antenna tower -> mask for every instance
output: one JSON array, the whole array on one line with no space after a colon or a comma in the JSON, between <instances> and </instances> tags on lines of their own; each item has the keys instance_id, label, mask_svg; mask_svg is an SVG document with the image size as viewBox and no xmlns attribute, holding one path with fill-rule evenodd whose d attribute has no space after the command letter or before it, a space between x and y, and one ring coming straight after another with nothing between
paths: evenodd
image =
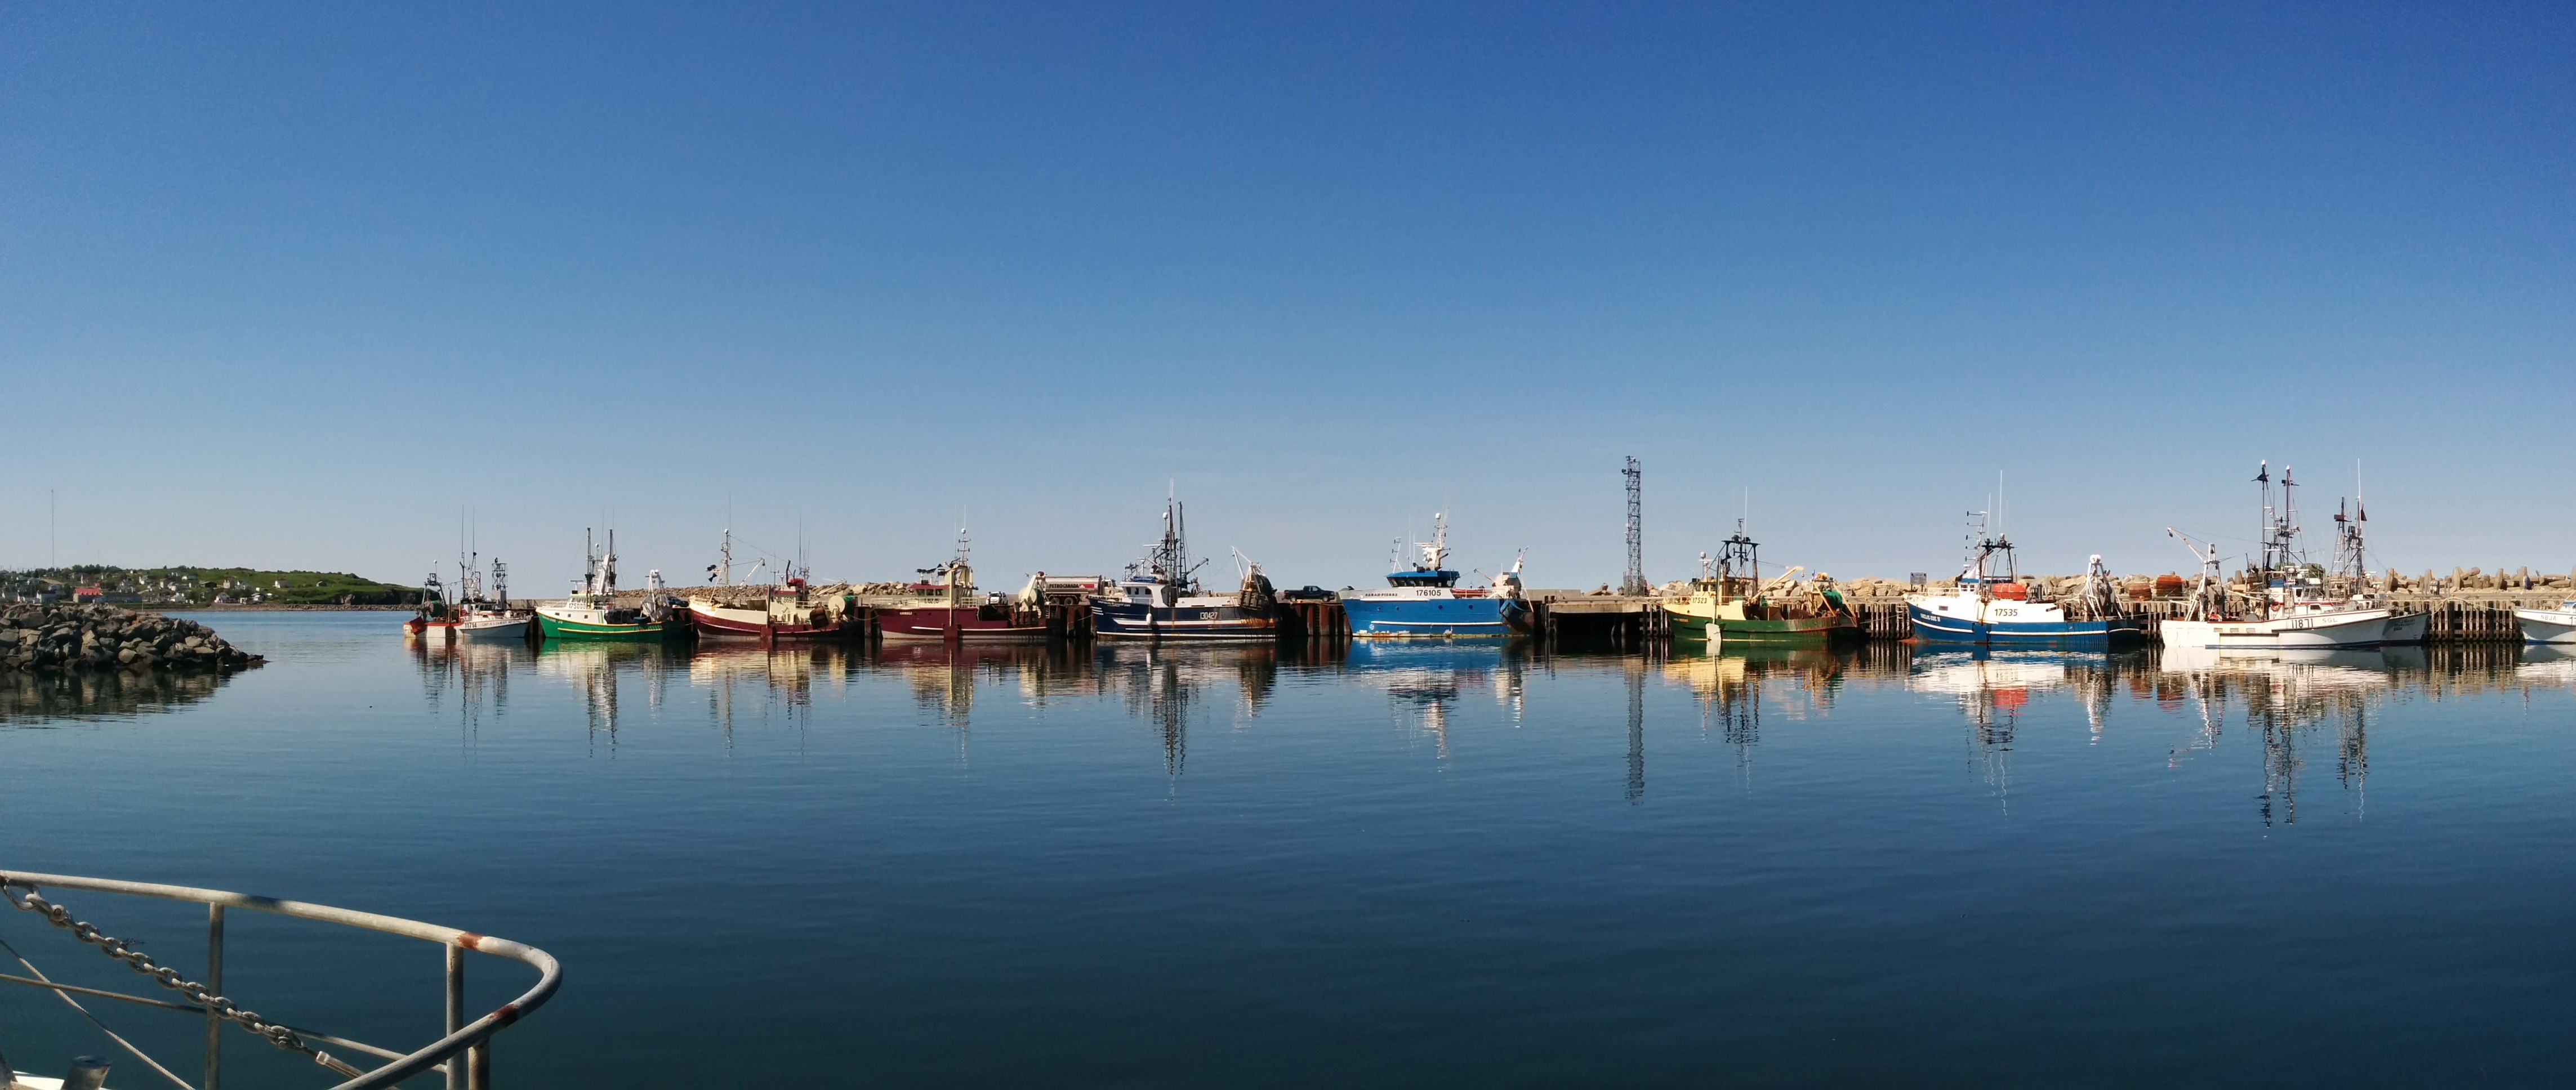
<instances>
[{"instance_id":1,"label":"antenna tower","mask_svg":"<svg viewBox=\"0 0 2576 1090\"><path fill-rule=\"evenodd\" d=\"M1642 562L1641 502L1642 470L1639 460L1632 456L1627 457L1623 475L1625 479L1627 504L1626 535L1627 568L1621 588L1621 594L1640 596L1648 594L1650 590L1643 575Z\"/></svg>"}]
</instances>

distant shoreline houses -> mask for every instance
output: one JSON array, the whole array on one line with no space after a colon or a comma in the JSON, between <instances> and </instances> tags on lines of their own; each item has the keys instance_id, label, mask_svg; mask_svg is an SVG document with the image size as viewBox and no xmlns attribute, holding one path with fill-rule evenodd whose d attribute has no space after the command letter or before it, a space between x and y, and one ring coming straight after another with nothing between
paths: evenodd
<instances>
[{"instance_id":1,"label":"distant shoreline houses","mask_svg":"<svg viewBox=\"0 0 2576 1090\"><path fill-rule=\"evenodd\" d=\"M180 608L235 605L378 606L417 604L418 589L376 582L345 573L284 572L186 567L129 569L100 565L77 566L21 571L0 571L0 603L51 605L64 602L82 605L94 604Z\"/></svg>"}]
</instances>

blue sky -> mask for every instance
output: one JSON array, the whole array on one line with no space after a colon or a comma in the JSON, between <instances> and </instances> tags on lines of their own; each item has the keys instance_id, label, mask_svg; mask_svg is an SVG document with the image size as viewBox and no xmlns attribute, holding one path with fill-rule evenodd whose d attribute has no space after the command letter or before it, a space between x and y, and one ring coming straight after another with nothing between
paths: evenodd
<instances>
[{"instance_id":1,"label":"blue sky","mask_svg":"<svg viewBox=\"0 0 2576 1090\"><path fill-rule=\"evenodd\" d=\"M1622 567L1620 457L1645 461L1648 575L1682 577L1750 502L1766 558L1856 576L1955 567L1962 519L2004 479L2026 567L2070 572L2096 551L2125 571L2187 565L2167 524L2244 548L2257 460L2298 466L2316 527L2362 464L2384 564L2576 567L2565 435L2576 387L2576 10L2557 5L1143 6L8 5L0 22L0 566L43 562L50 490L62 560L317 567L410 581L451 554L465 512L532 593L574 574L584 527L616 525L628 570L701 571L727 518L748 543L791 552L801 532L822 577L888 578L943 558L963 511L988 586L1032 571L1114 570L1150 538L1167 483L1187 500L1200 553L1243 547L1288 585L1373 582L1393 539L1451 507L1458 565L1491 569L1525 546L1536 586L1615 582Z\"/></svg>"}]
</instances>

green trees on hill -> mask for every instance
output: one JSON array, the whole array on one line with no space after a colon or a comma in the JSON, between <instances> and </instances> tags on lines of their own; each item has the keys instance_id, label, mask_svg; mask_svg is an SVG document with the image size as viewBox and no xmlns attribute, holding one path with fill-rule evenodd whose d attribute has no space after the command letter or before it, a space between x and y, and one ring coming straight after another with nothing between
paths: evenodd
<instances>
[{"instance_id":1,"label":"green trees on hill","mask_svg":"<svg viewBox=\"0 0 2576 1090\"><path fill-rule=\"evenodd\" d=\"M224 603L300 605L400 605L418 602L418 588L379 582L350 573L220 567L178 566L132 569L103 565L76 565L63 568L0 572L0 600L33 600L48 592L67 602L84 588L96 587L109 602L159 605L167 608Z\"/></svg>"}]
</instances>

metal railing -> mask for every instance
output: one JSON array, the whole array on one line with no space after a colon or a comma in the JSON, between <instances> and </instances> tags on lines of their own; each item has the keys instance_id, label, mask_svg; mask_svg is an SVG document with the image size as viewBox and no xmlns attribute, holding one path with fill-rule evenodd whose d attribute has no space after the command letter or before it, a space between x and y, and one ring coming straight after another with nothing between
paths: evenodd
<instances>
[{"instance_id":1,"label":"metal railing","mask_svg":"<svg viewBox=\"0 0 2576 1090\"><path fill-rule=\"evenodd\" d=\"M348 1078L332 1090L375 1090L432 1070L445 1073L448 1090L489 1090L490 1038L545 1003L558 989L562 972L556 959L542 950L511 941L405 919L326 906L191 887L0 870L0 893L13 907L33 913L188 1000L184 1003L56 983L36 972L33 979L0 974L0 981L51 990L87 1014L70 996L75 994L203 1015L206 1021L204 1082L199 1090L221 1090L222 1028L228 1021L284 1050L309 1056L317 1063ZM401 936L444 946L446 960L445 1037L408 1054L266 1020L222 995L225 916L228 909L254 911ZM112 938L41 895L43 889L84 891L205 904L208 908L208 962L205 982L193 982L123 940ZM518 998L470 1022L465 1020L464 956L468 951L522 962L539 970L539 980ZM327 1053L317 1043L393 1062L364 1071ZM189 1085L110 1030L109 1038L183 1088Z\"/></svg>"}]
</instances>

